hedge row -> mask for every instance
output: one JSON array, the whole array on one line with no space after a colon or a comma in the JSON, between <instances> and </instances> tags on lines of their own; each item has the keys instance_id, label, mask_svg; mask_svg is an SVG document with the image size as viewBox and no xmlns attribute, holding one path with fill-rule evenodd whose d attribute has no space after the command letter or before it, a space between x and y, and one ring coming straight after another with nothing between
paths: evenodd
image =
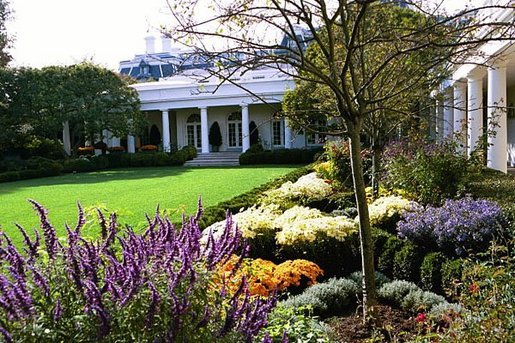
<instances>
[{"instance_id":1,"label":"hedge row","mask_svg":"<svg viewBox=\"0 0 515 343\"><path fill-rule=\"evenodd\" d=\"M322 148L317 148L313 149L285 149L258 151L254 150L250 150L240 155L239 159L240 165L263 164L306 164L314 162L316 156L322 152Z\"/></svg>"},{"instance_id":2,"label":"hedge row","mask_svg":"<svg viewBox=\"0 0 515 343\"><path fill-rule=\"evenodd\" d=\"M144 152L132 154L122 153L113 153L105 155L95 156L89 158L83 157L75 159L69 159L62 161L57 161L48 159L41 157L34 157L26 161L23 170L9 171L0 174L0 182L4 182L58 175L64 172L68 173L75 172L88 172L110 168L139 167L171 166L176 165L181 165L185 162L196 157L198 151L193 147L187 146L176 152L171 154L160 152Z\"/></svg>"}]
</instances>

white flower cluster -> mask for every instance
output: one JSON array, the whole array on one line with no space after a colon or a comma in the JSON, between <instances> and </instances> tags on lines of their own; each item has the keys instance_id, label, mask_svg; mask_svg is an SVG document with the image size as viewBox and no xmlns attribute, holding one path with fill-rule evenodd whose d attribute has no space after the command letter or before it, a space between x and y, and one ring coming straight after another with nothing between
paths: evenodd
<instances>
[{"instance_id":1,"label":"white flower cluster","mask_svg":"<svg viewBox=\"0 0 515 343\"><path fill-rule=\"evenodd\" d=\"M330 195L333 191L331 186L323 179L318 177L316 173L314 172L300 177L294 184L290 181L284 183L278 188L265 192L262 203L267 204L283 204L284 202L299 201L302 203L309 201L314 201L323 199Z\"/></svg>"},{"instance_id":2,"label":"white flower cluster","mask_svg":"<svg viewBox=\"0 0 515 343\"><path fill-rule=\"evenodd\" d=\"M401 215L407 211L411 210L415 205L415 203L399 196L387 196L385 197L381 197L377 199L372 203L368 206L370 221L371 225L377 225L385 222L391 218L396 215Z\"/></svg>"},{"instance_id":3,"label":"white flower cluster","mask_svg":"<svg viewBox=\"0 0 515 343\"><path fill-rule=\"evenodd\" d=\"M276 240L279 245L293 245L301 243L311 243L322 237L327 237L342 241L350 234L357 230L357 225L355 221L349 218L341 216L332 217L324 215L318 210L300 206L296 206L286 211L275 220L275 226L281 230L276 233Z\"/></svg>"}]
</instances>

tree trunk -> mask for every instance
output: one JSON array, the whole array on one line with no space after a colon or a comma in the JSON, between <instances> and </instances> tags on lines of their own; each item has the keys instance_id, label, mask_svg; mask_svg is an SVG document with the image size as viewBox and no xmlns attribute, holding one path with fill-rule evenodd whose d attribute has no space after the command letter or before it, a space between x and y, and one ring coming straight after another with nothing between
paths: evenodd
<instances>
[{"instance_id":1,"label":"tree trunk","mask_svg":"<svg viewBox=\"0 0 515 343\"><path fill-rule=\"evenodd\" d=\"M363 166L361 156L360 127L355 124L353 126L348 125L350 149L350 157L352 170L354 189L355 194L359 220L359 228L361 249L363 280L362 284L363 288L363 314L364 320L367 320L369 309L377 304L377 300L375 283L374 260L373 246L367 201L363 173Z\"/></svg>"}]
</instances>

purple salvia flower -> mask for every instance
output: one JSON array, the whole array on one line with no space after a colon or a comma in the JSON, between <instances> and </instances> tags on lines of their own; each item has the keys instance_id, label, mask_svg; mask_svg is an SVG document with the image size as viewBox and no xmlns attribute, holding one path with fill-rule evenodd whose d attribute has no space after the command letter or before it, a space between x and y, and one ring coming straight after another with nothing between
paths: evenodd
<instances>
[{"instance_id":1,"label":"purple salvia flower","mask_svg":"<svg viewBox=\"0 0 515 343\"><path fill-rule=\"evenodd\" d=\"M62 317L63 311L62 305L60 299L57 299L56 304L53 310L53 320L56 321L57 321Z\"/></svg>"},{"instance_id":2,"label":"purple salvia flower","mask_svg":"<svg viewBox=\"0 0 515 343\"><path fill-rule=\"evenodd\" d=\"M198 209L196 214L194 218L195 222L198 222L200 219L203 213L203 210L202 199L199 195L198 204Z\"/></svg>"},{"instance_id":3,"label":"purple salvia flower","mask_svg":"<svg viewBox=\"0 0 515 343\"><path fill-rule=\"evenodd\" d=\"M33 279L36 286L42 290L45 296L49 296L50 292L48 281L41 273L36 267L31 266L27 267L30 269L33 275Z\"/></svg>"},{"instance_id":4,"label":"purple salvia flower","mask_svg":"<svg viewBox=\"0 0 515 343\"><path fill-rule=\"evenodd\" d=\"M23 317L33 316L34 310L32 304L32 298L28 292L26 287L26 283L23 277L11 271L11 273L16 280L16 283L11 285L12 294L16 297L16 302L19 307L19 310L23 310Z\"/></svg>"},{"instance_id":5,"label":"purple salvia flower","mask_svg":"<svg viewBox=\"0 0 515 343\"><path fill-rule=\"evenodd\" d=\"M14 245L10 244L8 244L7 249L7 253L6 257L16 274L23 276L25 276L25 260L19 253Z\"/></svg>"},{"instance_id":6,"label":"purple salvia flower","mask_svg":"<svg viewBox=\"0 0 515 343\"><path fill-rule=\"evenodd\" d=\"M101 230L101 236L103 241L105 241L107 237L108 230L107 226L107 222L103 213L101 209L98 208L96 209L99 223Z\"/></svg>"},{"instance_id":7,"label":"purple salvia flower","mask_svg":"<svg viewBox=\"0 0 515 343\"><path fill-rule=\"evenodd\" d=\"M75 232L78 234L79 234L81 229L83 228L86 223L86 216L83 208L80 203L81 202L77 202L78 214L78 219L77 224L75 228Z\"/></svg>"},{"instance_id":8,"label":"purple salvia flower","mask_svg":"<svg viewBox=\"0 0 515 343\"><path fill-rule=\"evenodd\" d=\"M282 343L289 343L289 341L286 330L284 330L283 333L282 339Z\"/></svg>"},{"instance_id":9,"label":"purple salvia flower","mask_svg":"<svg viewBox=\"0 0 515 343\"><path fill-rule=\"evenodd\" d=\"M6 343L12 343L13 341L13 340L10 334L4 328L0 326L0 333L3 337Z\"/></svg>"},{"instance_id":10,"label":"purple salvia flower","mask_svg":"<svg viewBox=\"0 0 515 343\"><path fill-rule=\"evenodd\" d=\"M270 336L268 332L266 332L261 342L262 343L273 343L273 341Z\"/></svg>"},{"instance_id":11,"label":"purple salvia flower","mask_svg":"<svg viewBox=\"0 0 515 343\"><path fill-rule=\"evenodd\" d=\"M146 320L146 327L150 327L152 325L153 319L157 310L159 303L161 299L158 292L156 288L152 282L148 282L148 285L151 291L151 300Z\"/></svg>"},{"instance_id":12,"label":"purple salvia flower","mask_svg":"<svg viewBox=\"0 0 515 343\"><path fill-rule=\"evenodd\" d=\"M17 224L14 225L19 229L19 230L22 234L26 246L25 251L27 252L28 258L29 256L28 262L32 264L33 263L35 258L39 256L38 252L39 244L39 235L36 236L36 239L33 243L32 241L25 230L21 225ZM34 231L37 232L37 230Z\"/></svg>"},{"instance_id":13,"label":"purple salvia flower","mask_svg":"<svg viewBox=\"0 0 515 343\"><path fill-rule=\"evenodd\" d=\"M46 209L34 200L30 199L28 201L31 203L38 214L40 218L40 226L43 231L44 240L46 248L48 254L50 259L53 260L57 252L58 246L58 240L55 229L48 221L48 213Z\"/></svg>"}]
</instances>

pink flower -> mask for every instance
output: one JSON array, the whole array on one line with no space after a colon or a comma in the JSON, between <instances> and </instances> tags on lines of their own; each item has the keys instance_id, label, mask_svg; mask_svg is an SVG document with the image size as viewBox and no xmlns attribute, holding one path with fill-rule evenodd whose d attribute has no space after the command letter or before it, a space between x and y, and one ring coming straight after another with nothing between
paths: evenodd
<instances>
[{"instance_id":1,"label":"pink flower","mask_svg":"<svg viewBox=\"0 0 515 343\"><path fill-rule=\"evenodd\" d=\"M426 321L427 317L426 317L425 313L419 313L415 319L417 323L422 323Z\"/></svg>"}]
</instances>

